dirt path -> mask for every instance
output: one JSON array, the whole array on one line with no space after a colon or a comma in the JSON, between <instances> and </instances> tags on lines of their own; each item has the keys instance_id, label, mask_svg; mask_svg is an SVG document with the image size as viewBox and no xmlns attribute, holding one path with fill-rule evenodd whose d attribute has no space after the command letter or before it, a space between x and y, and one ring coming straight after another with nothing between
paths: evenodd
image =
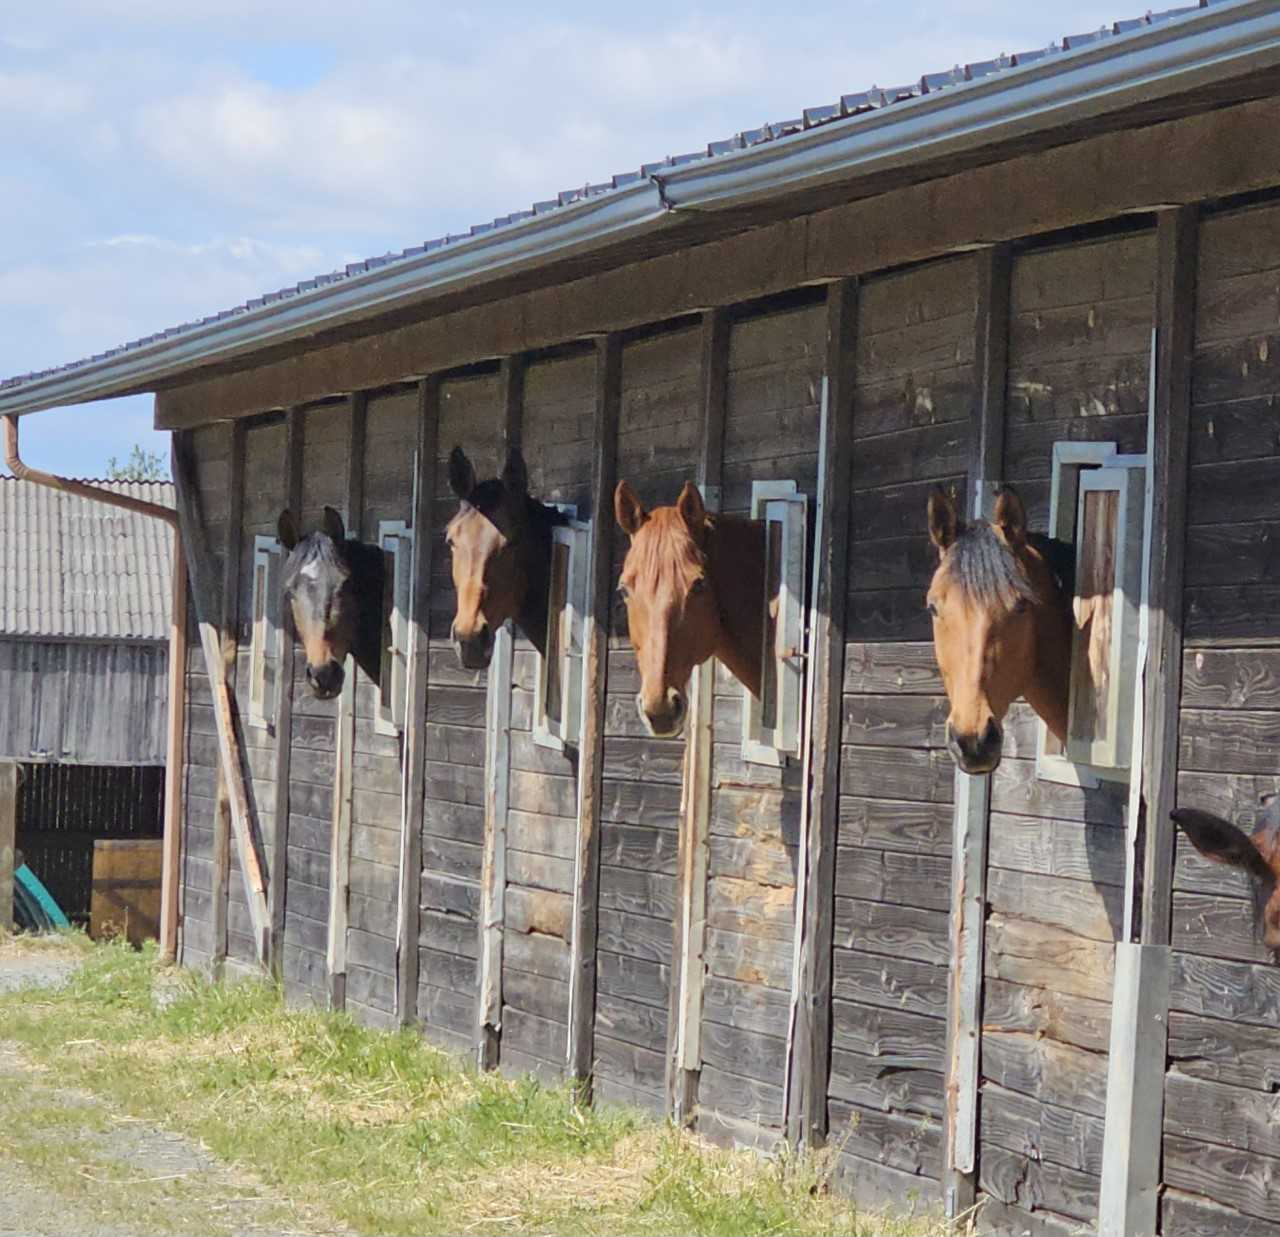
<instances>
[{"instance_id":1,"label":"dirt path","mask_svg":"<svg viewBox=\"0 0 1280 1237\"><path fill-rule=\"evenodd\" d=\"M0 1237L184 1237L280 1237L300 1233L314 1234L289 1207L242 1173L234 1172L197 1143L114 1111L93 1096L52 1086L12 1043L0 1041ZM29 955L7 952L0 954L0 993L31 988L33 1001L40 1000L40 990L63 983L76 966L73 957L43 951Z\"/></svg>"}]
</instances>

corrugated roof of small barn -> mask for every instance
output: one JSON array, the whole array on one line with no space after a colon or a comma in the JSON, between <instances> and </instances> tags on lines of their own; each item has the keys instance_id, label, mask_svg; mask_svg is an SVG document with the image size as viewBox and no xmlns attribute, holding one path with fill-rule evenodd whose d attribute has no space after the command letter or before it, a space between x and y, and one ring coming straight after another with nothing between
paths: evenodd
<instances>
[{"instance_id":1,"label":"corrugated roof of small barn","mask_svg":"<svg viewBox=\"0 0 1280 1237\"><path fill-rule=\"evenodd\" d=\"M20 413L33 409L20 406L25 388L76 377L80 371L92 372L132 358L135 353L154 353L222 328L264 321L287 303L319 301L346 284L364 285L376 277L394 277L400 269L411 273L427 259L448 259L453 253L493 241L526 225L557 218L590 203L606 203L644 186L656 186L665 206L676 206L669 181L700 167L714 168L759 148L784 147L815 130L874 122L876 116L936 96L1040 71L1046 64L1110 44L1122 45L1157 28L1211 11L1250 7L1249 0L1199 0L1189 4L1106 25L1095 31L1064 35L1042 47L929 73L897 87L872 86L829 103L804 109L800 115L750 128L686 154L672 155L596 183L570 188L524 209L473 226L465 232L438 237L400 251L376 256L252 299L240 305L129 342L97 355L56 367L0 379L0 401ZM99 391L72 392L64 402L102 397ZM32 407L51 407L56 403L36 401Z\"/></svg>"},{"instance_id":2,"label":"corrugated roof of small barn","mask_svg":"<svg viewBox=\"0 0 1280 1237\"><path fill-rule=\"evenodd\" d=\"M168 635L173 534L165 522L7 476L0 478L0 638L11 636L100 640L164 640ZM174 488L171 482L97 481L103 488L165 506L174 506Z\"/></svg>"}]
</instances>

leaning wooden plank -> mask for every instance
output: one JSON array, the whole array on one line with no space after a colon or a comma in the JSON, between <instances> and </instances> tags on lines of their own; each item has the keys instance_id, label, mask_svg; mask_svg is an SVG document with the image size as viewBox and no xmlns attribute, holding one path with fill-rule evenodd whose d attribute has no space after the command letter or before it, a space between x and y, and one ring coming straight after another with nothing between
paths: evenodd
<instances>
[{"instance_id":1,"label":"leaning wooden plank","mask_svg":"<svg viewBox=\"0 0 1280 1237\"><path fill-rule=\"evenodd\" d=\"M19 777L19 765L12 761L0 762L0 928L11 930L14 924L14 883Z\"/></svg>"},{"instance_id":2,"label":"leaning wooden plank","mask_svg":"<svg viewBox=\"0 0 1280 1237\"><path fill-rule=\"evenodd\" d=\"M332 1010L345 1008L345 996L353 805L353 763L356 665L353 658L348 657L336 724L336 743L333 788L328 921L326 960L329 1005Z\"/></svg>"},{"instance_id":3,"label":"leaning wooden plank","mask_svg":"<svg viewBox=\"0 0 1280 1237\"><path fill-rule=\"evenodd\" d=\"M160 954L165 962L174 962L177 954L184 812L182 782L186 753L185 749L187 641L187 606L188 586L185 562L176 545L178 533L174 528L175 543L172 556L170 633L168 649L167 726L165 794L164 847L163 851L160 932Z\"/></svg>"},{"instance_id":4,"label":"leaning wooden plank","mask_svg":"<svg viewBox=\"0 0 1280 1237\"><path fill-rule=\"evenodd\" d=\"M844 673L844 620L849 562L850 477L853 424L854 368L859 286L855 279L830 284L827 296L826 348L819 448L816 544L811 610L805 766L808 784L804 800L805 833L796 900L792 992L789 1015L784 1117L791 1139L820 1145L827 1133L827 1094L831 1044L832 955L834 928L834 879L839 810L839 780L842 685Z\"/></svg>"},{"instance_id":5,"label":"leaning wooden plank","mask_svg":"<svg viewBox=\"0 0 1280 1237\"><path fill-rule=\"evenodd\" d=\"M690 698L690 714L683 762L678 867L680 912L673 921L671 1019L668 1035L667 1085L669 1113L679 1124L692 1121L697 1103L697 1086L701 1062L701 1032L707 909L708 837L712 792L711 769L713 741L714 665L709 659L694 670ZM722 484L730 322L725 311L712 310L703 315L701 334L701 423L697 479L708 511L719 511Z\"/></svg>"},{"instance_id":6,"label":"leaning wooden plank","mask_svg":"<svg viewBox=\"0 0 1280 1237\"><path fill-rule=\"evenodd\" d=\"M431 592L433 538L430 532L431 511L434 503L439 421L439 381L429 376L418 385L417 472L414 483L411 595L406 656L406 726L404 748L404 781L398 895L396 1012L400 1025L409 1025L415 1018L420 967L419 924L421 909L422 834L426 793L426 751L430 736L426 725L428 684L430 677L430 644L428 629Z\"/></svg>"},{"instance_id":7,"label":"leaning wooden plank","mask_svg":"<svg viewBox=\"0 0 1280 1237\"><path fill-rule=\"evenodd\" d=\"M277 633L277 692L274 719L275 766L274 829L271 843L268 898L270 929L269 959L272 972L278 978L282 975L290 820L290 783L293 731L294 659L292 617L286 606ZM297 515L301 509L304 415L299 408L289 410L286 422L284 506Z\"/></svg>"},{"instance_id":8,"label":"leaning wooden plank","mask_svg":"<svg viewBox=\"0 0 1280 1237\"><path fill-rule=\"evenodd\" d=\"M574 905L567 1058L569 1076L589 1094L593 1066L600 853L600 825L603 796L603 749L610 598L613 492L615 482L618 428L621 400L621 340L615 335L597 341L595 443L592 469L590 562L588 578L589 597L584 634L584 659L577 798L577 838L574 866Z\"/></svg>"},{"instance_id":9,"label":"leaning wooden plank","mask_svg":"<svg viewBox=\"0 0 1280 1237\"><path fill-rule=\"evenodd\" d=\"M233 839L235 843L254 935L258 961L265 964L268 953L269 920L267 912L265 889L232 700L223 673L223 653L213 616L212 598L216 592L210 569L210 562L188 444L184 435L175 454L175 486L179 524L194 600L205 667L211 687L220 767L226 779L232 814Z\"/></svg>"},{"instance_id":10,"label":"leaning wooden plank","mask_svg":"<svg viewBox=\"0 0 1280 1237\"><path fill-rule=\"evenodd\" d=\"M972 1207L976 1195L977 1117L980 1074L982 984L991 778L971 776L955 770L954 823L950 901L951 968L949 993L944 1172L944 1197L948 1216L956 1216ZM968 510L975 519L988 514L1004 470L1003 449L1005 434L1012 259L1008 246L997 246L980 255L975 357L975 383L978 393L970 426Z\"/></svg>"}]
</instances>

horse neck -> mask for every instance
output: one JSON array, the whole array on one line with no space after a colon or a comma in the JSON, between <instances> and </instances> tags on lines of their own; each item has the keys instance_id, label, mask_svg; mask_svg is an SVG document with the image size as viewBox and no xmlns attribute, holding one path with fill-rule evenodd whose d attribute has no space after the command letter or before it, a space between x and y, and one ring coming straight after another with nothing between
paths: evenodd
<instances>
[{"instance_id":1,"label":"horse neck","mask_svg":"<svg viewBox=\"0 0 1280 1237\"><path fill-rule=\"evenodd\" d=\"M385 562L383 550L380 546L349 539L344 548L352 574L352 582L359 600L357 628L351 652L360 667L375 684L380 681L384 619L382 610L384 593Z\"/></svg>"},{"instance_id":2,"label":"horse neck","mask_svg":"<svg viewBox=\"0 0 1280 1237\"><path fill-rule=\"evenodd\" d=\"M719 609L719 636L714 655L758 698L761 692L763 673L765 562L764 527L763 522L717 515L709 524L706 545L707 569Z\"/></svg>"},{"instance_id":3,"label":"horse neck","mask_svg":"<svg viewBox=\"0 0 1280 1237\"><path fill-rule=\"evenodd\" d=\"M546 633L549 605L552 528L566 523L566 518L555 508L530 499L527 508L527 534L522 540L522 551L525 582L524 594L515 620L516 624L540 655L546 655Z\"/></svg>"},{"instance_id":4,"label":"horse neck","mask_svg":"<svg viewBox=\"0 0 1280 1237\"><path fill-rule=\"evenodd\" d=\"M1035 640L1036 656L1035 683L1024 693L1028 702L1060 743L1066 744L1068 724L1073 623L1070 596L1060 589L1050 573L1046 572L1048 579L1043 588L1053 598L1037 607Z\"/></svg>"}]
</instances>

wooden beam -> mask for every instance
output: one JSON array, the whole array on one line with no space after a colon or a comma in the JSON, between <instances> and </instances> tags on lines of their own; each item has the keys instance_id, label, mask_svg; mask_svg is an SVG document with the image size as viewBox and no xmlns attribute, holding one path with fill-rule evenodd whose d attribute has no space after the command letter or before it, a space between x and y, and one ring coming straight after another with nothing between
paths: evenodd
<instances>
[{"instance_id":1,"label":"wooden beam","mask_svg":"<svg viewBox=\"0 0 1280 1237\"><path fill-rule=\"evenodd\" d=\"M335 762L333 786L328 937L326 953L330 1009L346 1008L347 933L349 924L351 851L355 773L354 766L354 744L358 669L354 657L348 655L336 722ZM360 390L349 396L347 458L344 501L347 535L359 539L363 536L365 447L367 419L367 395Z\"/></svg>"},{"instance_id":2,"label":"wooden beam","mask_svg":"<svg viewBox=\"0 0 1280 1237\"><path fill-rule=\"evenodd\" d=\"M801 851L803 861L796 892L795 959L784 1106L789 1138L810 1145L822 1145L827 1135L827 1099L831 1042L831 1002L835 860L839 814L839 765L848 570L856 334L859 290L857 280L839 280L828 287L815 537L814 577L811 591L807 714L804 751L807 791L803 805Z\"/></svg>"},{"instance_id":3,"label":"wooden beam","mask_svg":"<svg viewBox=\"0 0 1280 1237\"><path fill-rule=\"evenodd\" d=\"M14 926L14 879L20 779L20 769L18 763L13 761L0 761L0 930L12 930Z\"/></svg>"},{"instance_id":4,"label":"wooden beam","mask_svg":"<svg viewBox=\"0 0 1280 1237\"><path fill-rule=\"evenodd\" d=\"M226 427L228 438L228 482L221 596L220 639L223 661L223 673L229 693L235 693L238 622L240 549L244 498L245 422L230 422ZM231 811L225 778L220 770L217 779L213 848L213 965L216 971L221 968L228 954L228 929L231 839Z\"/></svg>"},{"instance_id":5,"label":"wooden beam","mask_svg":"<svg viewBox=\"0 0 1280 1237\"><path fill-rule=\"evenodd\" d=\"M484 830L481 879L479 990L474 1044L478 1068L485 1070L495 1069L500 1061L503 999L502 974L505 921L505 907L513 657L513 633L509 623L496 632L486 683ZM503 453L521 445L525 362L521 355L503 357L500 369L500 430Z\"/></svg>"},{"instance_id":6,"label":"wooden beam","mask_svg":"<svg viewBox=\"0 0 1280 1237\"><path fill-rule=\"evenodd\" d=\"M1130 787L1125 921L1116 951L1099 1224L1100 1237L1124 1237L1156 1231L1161 1174L1164 1078L1167 1044L1174 837L1170 813L1176 800L1188 461L1199 220L1194 206L1161 211L1157 225L1157 259L1152 399L1148 412L1149 520L1140 641L1145 644L1134 724L1135 782Z\"/></svg>"},{"instance_id":7,"label":"wooden beam","mask_svg":"<svg viewBox=\"0 0 1280 1237\"><path fill-rule=\"evenodd\" d=\"M272 972L278 980L282 975L288 854L292 736L292 715L295 673L295 656L292 617L288 607L282 607L277 650L277 690L273 726L275 745L275 768L273 830L270 855L269 915L270 931L269 959ZM302 497L302 473L305 424L303 410L295 408L287 413L284 467L284 507L300 517Z\"/></svg>"},{"instance_id":8,"label":"wooden beam","mask_svg":"<svg viewBox=\"0 0 1280 1237\"><path fill-rule=\"evenodd\" d=\"M1151 126L1127 129L952 174L774 223L644 260L610 265L602 256L588 274L533 291L499 295L489 304L425 314L423 320L379 332L376 347L360 337L158 393L156 428L179 428L326 397L357 387L377 387L419 374L547 347L607 331L623 331L683 316L708 305L729 305L814 283L924 261L980 244L991 244L1097 223L1167 203L1202 202L1275 186L1277 177L1272 145L1280 120L1280 100L1271 99L1217 109Z\"/></svg>"},{"instance_id":9,"label":"wooden beam","mask_svg":"<svg viewBox=\"0 0 1280 1237\"><path fill-rule=\"evenodd\" d=\"M668 1030L667 1073L668 1111L677 1124L690 1124L695 1116L700 1068L710 819L715 663L709 659L693 671L684 756L678 856L678 911L674 920ZM701 426L696 478L708 511L719 512L721 505L730 323L726 310L712 309L703 314L701 329Z\"/></svg>"},{"instance_id":10,"label":"wooden beam","mask_svg":"<svg viewBox=\"0 0 1280 1237\"><path fill-rule=\"evenodd\" d=\"M183 836L186 744L187 594L187 575L177 528L173 532L170 605L171 609L167 672L167 724L164 822L160 926L160 953L163 961L173 963L177 958Z\"/></svg>"},{"instance_id":11,"label":"wooden beam","mask_svg":"<svg viewBox=\"0 0 1280 1237\"><path fill-rule=\"evenodd\" d=\"M568 1075L579 1087L584 1098L590 1099L594 1044L600 851L600 816L603 787L603 750L606 676L611 605L611 553L613 541L613 492L616 481L616 457L621 398L621 340L612 334L596 341L596 400L590 519L591 523L588 608L584 628L584 675L577 791L577 813L567 1059Z\"/></svg>"},{"instance_id":12,"label":"wooden beam","mask_svg":"<svg viewBox=\"0 0 1280 1237\"><path fill-rule=\"evenodd\" d=\"M174 478L178 517L200 635L204 662L211 688L220 767L227 786L231 812L232 836L237 850L254 937L257 960L265 965L269 948L270 925L266 905L265 885L258 849L241 745L237 731L234 704L223 673L223 652L214 618L216 592L187 434L177 435Z\"/></svg>"},{"instance_id":13,"label":"wooden beam","mask_svg":"<svg viewBox=\"0 0 1280 1237\"><path fill-rule=\"evenodd\" d=\"M411 596L406 661L406 726L404 744L404 782L398 892L396 1014L400 1026L410 1025L416 1016L420 958L419 941L421 906L422 833L425 801L425 722L427 707L429 654L429 622L433 544L431 517L434 502L439 422L439 384L436 378L428 377L419 382L414 503L411 519L414 533Z\"/></svg>"},{"instance_id":14,"label":"wooden beam","mask_svg":"<svg viewBox=\"0 0 1280 1237\"><path fill-rule=\"evenodd\" d=\"M954 1218L971 1208L977 1195L977 1132L982 1024L982 988L990 793L990 776L970 777L957 768L955 772L950 913L950 959L944 1128L943 1190L946 1213ZM1003 244L979 253L974 376L977 396L971 417L967 513L974 518L989 516L1003 472L1011 269L1011 251Z\"/></svg>"}]
</instances>

